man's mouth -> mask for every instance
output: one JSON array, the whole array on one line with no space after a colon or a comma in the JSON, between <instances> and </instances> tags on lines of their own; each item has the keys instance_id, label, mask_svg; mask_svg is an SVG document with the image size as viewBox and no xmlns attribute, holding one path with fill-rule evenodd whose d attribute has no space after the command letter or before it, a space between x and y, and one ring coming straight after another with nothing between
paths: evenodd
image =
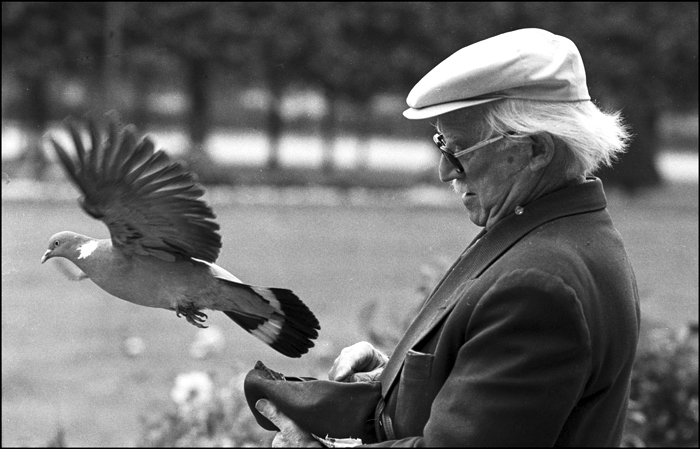
<instances>
[{"instance_id":1,"label":"man's mouth","mask_svg":"<svg viewBox=\"0 0 700 449\"><path fill-rule=\"evenodd\" d=\"M474 200L472 199L476 197L475 193L469 192L463 192L461 196L461 200L462 202L465 206L472 203Z\"/></svg>"},{"instance_id":2,"label":"man's mouth","mask_svg":"<svg viewBox=\"0 0 700 449\"><path fill-rule=\"evenodd\" d=\"M468 194L470 195L474 193L468 191L466 184L461 183L456 180L453 180L451 186L454 192L464 196Z\"/></svg>"}]
</instances>

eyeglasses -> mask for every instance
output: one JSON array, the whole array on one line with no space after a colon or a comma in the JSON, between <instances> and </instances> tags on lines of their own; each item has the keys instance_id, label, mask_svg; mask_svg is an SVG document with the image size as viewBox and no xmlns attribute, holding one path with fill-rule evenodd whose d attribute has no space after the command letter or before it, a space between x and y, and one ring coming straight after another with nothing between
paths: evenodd
<instances>
[{"instance_id":1,"label":"eyeglasses","mask_svg":"<svg viewBox=\"0 0 700 449\"><path fill-rule=\"evenodd\" d=\"M434 142L441 153L455 169L459 173L464 173L464 168L458 158L464 155L477 150L497 141L504 138L508 135L512 135L516 133L502 134L480 142L468 148L452 153L446 147L446 142L444 136L440 133L436 133L433 137Z\"/></svg>"}]
</instances>

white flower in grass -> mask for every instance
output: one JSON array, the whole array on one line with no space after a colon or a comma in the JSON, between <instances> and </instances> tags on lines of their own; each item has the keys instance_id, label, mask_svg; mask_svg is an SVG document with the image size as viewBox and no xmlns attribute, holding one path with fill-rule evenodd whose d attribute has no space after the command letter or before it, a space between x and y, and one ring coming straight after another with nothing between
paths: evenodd
<instances>
[{"instance_id":1,"label":"white flower in grass","mask_svg":"<svg viewBox=\"0 0 700 449\"><path fill-rule=\"evenodd\" d=\"M171 398L179 407L192 406L204 406L210 403L213 397L214 391L214 383L209 374L199 371L194 372L179 374L175 380L175 384L171 392Z\"/></svg>"},{"instance_id":2,"label":"white flower in grass","mask_svg":"<svg viewBox=\"0 0 700 449\"><path fill-rule=\"evenodd\" d=\"M132 357L137 357L143 354L145 350L145 344L142 338L135 336L130 337L126 338L122 341L122 349L125 355Z\"/></svg>"},{"instance_id":3,"label":"white flower in grass","mask_svg":"<svg viewBox=\"0 0 700 449\"><path fill-rule=\"evenodd\" d=\"M223 333L217 326L209 326L211 327L199 329L193 342L190 347L190 354L193 358L200 359L206 358L208 356L219 352L223 350L225 343L225 338Z\"/></svg>"}]
</instances>

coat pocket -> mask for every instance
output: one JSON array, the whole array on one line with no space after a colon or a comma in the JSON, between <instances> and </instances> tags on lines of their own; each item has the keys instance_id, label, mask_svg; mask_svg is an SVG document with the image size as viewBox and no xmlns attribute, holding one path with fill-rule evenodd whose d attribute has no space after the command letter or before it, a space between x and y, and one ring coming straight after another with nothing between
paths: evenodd
<instances>
[{"instance_id":1,"label":"coat pocket","mask_svg":"<svg viewBox=\"0 0 700 449\"><path fill-rule=\"evenodd\" d=\"M396 412L393 418L393 427L395 435L399 438L422 435L423 429L430 416L431 404L439 388L431 377L434 355L409 350L405 356L404 364L398 384Z\"/></svg>"},{"instance_id":2,"label":"coat pocket","mask_svg":"<svg viewBox=\"0 0 700 449\"><path fill-rule=\"evenodd\" d=\"M422 380L430 378L434 356L433 354L428 354L412 350L409 350L406 355L401 377L408 379Z\"/></svg>"}]
</instances>

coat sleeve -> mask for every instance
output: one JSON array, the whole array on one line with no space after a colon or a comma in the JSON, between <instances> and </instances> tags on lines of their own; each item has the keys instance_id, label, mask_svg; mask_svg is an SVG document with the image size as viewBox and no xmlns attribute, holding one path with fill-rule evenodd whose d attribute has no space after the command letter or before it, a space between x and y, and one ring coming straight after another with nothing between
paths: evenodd
<instances>
[{"instance_id":1,"label":"coat sleeve","mask_svg":"<svg viewBox=\"0 0 700 449\"><path fill-rule=\"evenodd\" d=\"M591 369L591 342L581 305L574 291L559 278L538 270L514 270L494 284L481 298L465 328L464 340L451 373L432 404L430 417L421 437L379 443L388 446L553 446L566 419L583 393Z\"/></svg>"}]
</instances>

